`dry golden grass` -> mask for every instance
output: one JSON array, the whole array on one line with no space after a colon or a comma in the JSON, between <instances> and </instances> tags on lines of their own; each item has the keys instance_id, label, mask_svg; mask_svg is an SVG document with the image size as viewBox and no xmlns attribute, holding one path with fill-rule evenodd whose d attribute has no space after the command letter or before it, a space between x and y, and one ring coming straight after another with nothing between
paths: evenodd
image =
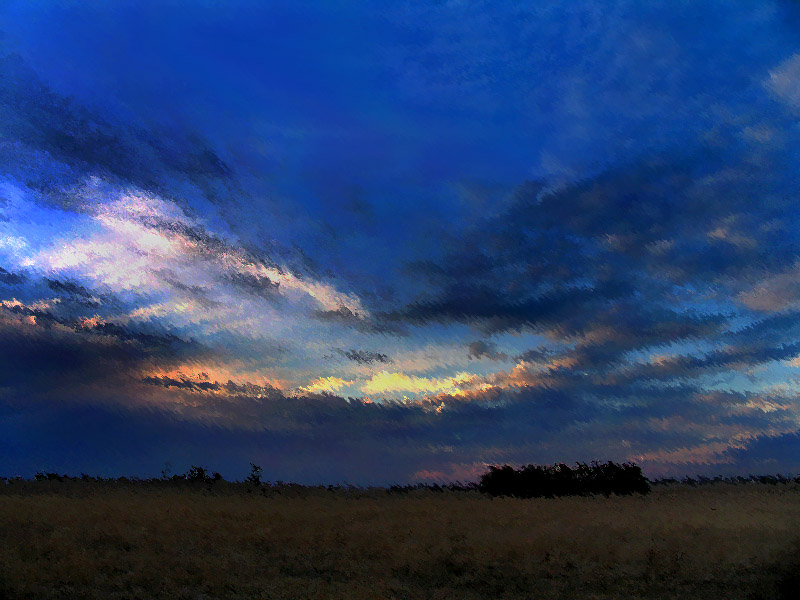
<instances>
[{"instance_id":1,"label":"dry golden grass","mask_svg":"<svg viewBox=\"0 0 800 600\"><path fill-rule=\"evenodd\" d=\"M7 486L0 496L0 598L365 598L711 598L778 598L794 567L800 565L791 548L800 534L800 489L799 485L719 484L694 488L682 485L657 487L650 496L542 499L492 499L473 492L424 492L407 494L314 492L302 497L271 496L244 493L245 486L159 488L49 483Z\"/></svg>"}]
</instances>

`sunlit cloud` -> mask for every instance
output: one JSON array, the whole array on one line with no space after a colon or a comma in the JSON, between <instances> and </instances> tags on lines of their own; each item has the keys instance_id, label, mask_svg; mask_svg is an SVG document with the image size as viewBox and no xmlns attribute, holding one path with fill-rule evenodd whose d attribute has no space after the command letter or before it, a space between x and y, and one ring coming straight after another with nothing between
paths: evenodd
<instances>
[{"instance_id":1,"label":"sunlit cloud","mask_svg":"<svg viewBox=\"0 0 800 600\"><path fill-rule=\"evenodd\" d=\"M768 77L764 82L765 87L769 90L777 97L791 106L795 108L800 108L800 54L795 54L790 57L771 70Z\"/></svg>"},{"instance_id":2,"label":"sunlit cloud","mask_svg":"<svg viewBox=\"0 0 800 600\"><path fill-rule=\"evenodd\" d=\"M330 376L328 377L320 377L314 380L306 386L300 387L300 390L312 393L327 392L336 392L347 386L353 385L354 381L349 381L339 377Z\"/></svg>"},{"instance_id":3,"label":"sunlit cloud","mask_svg":"<svg viewBox=\"0 0 800 600\"><path fill-rule=\"evenodd\" d=\"M739 302L751 309L763 312L776 312L790 308L797 307L800 302L800 267L795 264L785 271L767 276L752 288L741 292L736 297Z\"/></svg>"},{"instance_id":4,"label":"sunlit cloud","mask_svg":"<svg viewBox=\"0 0 800 600\"><path fill-rule=\"evenodd\" d=\"M389 372L384 370L374 375L367 381L361 385L361 391L366 395L409 394L433 394L441 392L455 393L470 386L478 377L468 373L459 373L452 377L436 378L413 376L398 372Z\"/></svg>"},{"instance_id":5,"label":"sunlit cloud","mask_svg":"<svg viewBox=\"0 0 800 600\"><path fill-rule=\"evenodd\" d=\"M353 294L344 294L327 284L308 278L300 279L287 270L257 262L243 250L210 234L205 234L206 228L200 223L187 217L175 206L163 200L143 195L125 195L119 199L95 208L88 234L76 240L62 238L34 258L34 264L51 272L67 271L110 287L116 291L137 290L149 293L170 288L159 273L173 272L183 285L202 288L220 285L226 275L247 275L264 281L265 286L277 284L282 293L299 298L308 296L323 309L332 310L344 306L354 312L367 315L367 311ZM197 231L204 235L190 235Z\"/></svg>"}]
</instances>

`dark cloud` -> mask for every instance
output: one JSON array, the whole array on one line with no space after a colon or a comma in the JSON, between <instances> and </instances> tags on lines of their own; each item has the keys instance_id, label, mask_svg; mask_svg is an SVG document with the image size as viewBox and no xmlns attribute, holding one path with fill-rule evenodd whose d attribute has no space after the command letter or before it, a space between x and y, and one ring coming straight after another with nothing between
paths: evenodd
<instances>
[{"instance_id":1,"label":"dark cloud","mask_svg":"<svg viewBox=\"0 0 800 600\"><path fill-rule=\"evenodd\" d=\"M315 315L318 319L325 321L340 322L340 323L351 324L361 322L361 320L358 313L353 311L344 305L335 310L321 310L316 312Z\"/></svg>"},{"instance_id":2,"label":"dark cloud","mask_svg":"<svg viewBox=\"0 0 800 600\"><path fill-rule=\"evenodd\" d=\"M98 308L102 302L114 302L108 295L103 293L98 290L93 291L81 285L74 281L44 278L44 281L49 289L54 292L60 297L62 301L92 309Z\"/></svg>"},{"instance_id":3,"label":"dark cloud","mask_svg":"<svg viewBox=\"0 0 800 600\"><path fill-rule=\"evenodd\" d=\"M9 285L19 285L24 283L26 279L22 274L10 272L0 266L0 284Z\"/></svg>"},{"instance_id":4,"label":"dark cloud","mask_svg":"<svg viewBox=\"0 0 800 600\"><path fill-rule=\"evenodd\" d=\"M29 453L17 453L7 469L29 468L33 460L71 472L76 451L104 439L105 452L87 452L81 459L82 471L120 473L126 470L125 451L129 443L140 442L134 474L156 475L166 460L204 461L227 476L245 476L250 461L263 465L272 478L312 483L347 480L357 484L411 482L420 470L458 472L475 464L505 462L519 464L582 460L592 456L624 461L643 453L678 452L720 442L723 450L684 459L707 471L726 458L725 445L744 431L790 426L787 419L746 407L759 397L740 394L701 395L666 389L661 393L651 390L649 398L639 395L639 404L628 409L553 389L489 390L478 402L452 396L421 404L377 404L325 394L288 397L275 389L266 395L221 395L227 384L153 377L145 385L163 387L172 403L159 410L138 411L119 408L115 414L126 416L110 427L119 435L89 434L86 427L97 419L114 423L110 407L61 404L46 410L35 402L16 410L16 422L37 418L40 445ZM645 469L662 474L666 462L654 457L643 462ZM686 464L673 464L671 474L685 474ZM156 452L145 442L154 431L162 433L154 436ZM748 451L732 451L740 457L739 463L746 464ZM71 445L77 431L83 432L85 441ZM141 390L132 385L125 393L140 394ZM80 413L84 426L70 420ZM56 435L51 434L56 421L62 423ZM669 419L671 426L665 430L660 419ZM0 410L9 411L9 405L0 403ZM624 419L611 419L622 410ZM443 402L443 411L432 410ZM173 413L170 406L181 407Z\"/></svg>"},{"instance_id":5,"label":"dark cloud","mask_svg":"<svg viewBox=\"0 0 800 600\"><path fill-rule=\"evenodd\" d=\"M191 340L187 341L176 335L168 333L153 334L134 330L109 322L102 322L90 328L95 334L110 336L122 341L134 341L150 349L168 348L172 352L178 353L191 351L192 348L199 349L200 347L195 341Z\"/></svg>"},{"instance_id":6,"label":"dark cloud","mask_svg":"<svg viewBox=\"0 0 800 600\"><path fill-rule=\"evenodd\" d=\"M203 353L203 347L194 340L187 340L168 332L149 332L106 321L81 318L65 318L57 316L48 311L24 306L10 305L0 308L0 315L4 319L3 326L9 337L21 340L28 334L26 345L30 346L31 358L35 355L37 343L51 344L60 339L65 344L78 345L85 341L90 344L97 342L97 347L107 347L102 338L112 338L115 343L131 342L122 346L128 350L121 350L120 357L129 352L133 358L149 355L159 355L165 358L174 358ZM23 327L19 325L21 318L28 318L29 327ZM10 353L11 345L4 347Z\"/></svg>"},{"instance_id":7,"label":"dark cloud","mask_svg":"<svg viewBox=\"0 0 800 600\"><path fill-rule=\"evenodd\" d=\"M125 376L149 363L154 356L142 344L122 343L110 343L106 337L75 331L52 323L40 322L35 323L0 322L0 358L0 377L13 392L13 396L26 395L32 399L43 394L71 396L86 384L99 385L108 385L109 380L124 380Z\"/></svg>"},{"instance_id":8,"label":"dark cloud","mask_svg":"<svg viewBox=\"0 0 800 600\"><path fill-rule=\"evenodd\" d=\"M6 168L16 165L19 173L29 186L36 188L55 201L60 202L58 192L79 183L86 173L101 174L128 182L145 189L170 195L170 178L181 177L196 185L211 198L216 197L221 188L214 183L220 180L231 186L233 171L196 133L185 134L162 129L159 136L151 134L144 126L118 122L111 116L100 115L57 93L41 80L19 55L12 52L0 54L0 129L5 139L14 139L23 151L15 158L3 152L3 163ZM19 159L24 157L26 148L46 153L64 165L31 172Z\"/></svg>"},{"instance_id":9,"label":"dark cloud","mask_svg":"<svg viewBox=\"0 0 800 600\"><path fill-rule=\"evenodd\" d=\"M418 323L454 321L473 325L486 332L501 332L515 329L545 327L551 325L568 327L575 333L585 326L575 316L592 314L598 307L613 299L628 296L632 291L629 284L620 281L600 282L595 286L582 287L562 286L555 290L537 295L533 289L527 294L508 293L500 289L465 281L460 284L450 286L439 296L427 301L419 301L407 306L401 311L390 314L389 319Z\"/></svg>"},{"instance_id":10,"label":"dark cloud","mask_svg":"<svg viewBox=\"0 0 800 600\"><path fill-rule=\"evenodd\" d=\"M732 462L720 467L732 475L745 474L776 474L795 475L800 474L800 429L790 432L773 435L766 434L757 436L749 441L742 448L732 448L726 451L725 456Z\"/></svg>"},{"instance_id":11,"label":"dark cloud","mask_svg":"<svg viewBox=\"0 0 800 600\"><path fill-rule=\"evenodd\" d=\"M251 383L236 383L232 381L224 382L210 381L206 379L192 380L184 377L179 379L167 376L146 376L140 380L146 384L195 392L224 392L230 395L249 398L270 399L283 398L282 392L274 387L258 385Z\"/></svg>"},{"instance_id":12,"label":"dark cloud","mask_svg":"<svg viewBox=\"0 0 800 600\"><path fill-rule=\"evenodd\" d=\"M92 297L92 292L85 287L78 284L72 281L48 279L46 277L45 281L50 289L60 294L74 296L78 296L87 299Z\"/></svg>"},{"instance_id":13,"label":"dark cloud","mask_svg":"<svg viewBox=\"0 0 800 600\"><path fill-rule=\"evenodd\" d=\"M575 360L579 368L588 370L601 371L616 364L627 363L627 354L631 351L682 342L688 343L713 339L727 326L725 315L697 313L693 311L680 312L656 306L639 304L634 301L618 303L607 309L586 317L588 324L585 329L586 335L568 352L568 356Z\"/></svg>"},{"instance_id":14,"label":"dark cloud","mask_svg":"<svg viewBox=\"0 0 800 600\"><path fill-rule=\"evenodd\" d=\"M190 242L187 252L203 258L216 258L227 255L237 256L254 264L277 270L279 273L283 273L283 268L263 251L249 251L234 245L219 236L208 232L204 226L190 224L180 220L167 218L157 215L146 215L139 218L142 224L157 231L177 236Z\"/></svg>"},{"instance_id":15,"label":"dark cloud","mask_svg":"<svg viewBox=\"0 0 800 600\"><path fill-rule=\"evenodd\" d=\"M370 364L375 362L384 363L392 362L391 360L386 354L365 350L343 350L336 347L335 352L340 355L352 361L362 364Z\"/></svg>"},{"instance_id":16,"label":"dark cloud","mask_svg":"<svg viewBox=\"0 0 800 600\"><path fill-rule=\"evenodd\" d=\"M208 309L219 305L220 303L209 298L207 289L203 286L186 284L181 281L176 274L168 269L155 269L151 271L156 277L184 295L190 297L201 306Z\"/></svg>"},{"instance_id":17,"label":"dark cloud","mask_svg":"<svg viewBox=\"0 0 800 600\"><path fill-rule=\"evenodd\" d=\"M554 352L546 348L539 347L527 350L514 357L515 362L540 362L545 360L554 355Z\"/></svg>"},{"instance_id":18,"label":"dark cloud","mask_svg":"<svg viewBox=\"0 0 800 600\"><path fill-rule=\"evenodd\" d=\"M222 389L222 385L216 382L202 381L191 381L185 378L177 379L165 376L147 376L142 379L142 382L149 384L195 391L218 391Z\"/></svg>"},{"instance_id":19,"label":"dark cloud","mask_svg":"<svg viewBox=\"0 0 800 600\"><path fill-rule=\"evenodd\" d=\"M666 379L691 378L712 373L736 370L745 372L751 368L770 362L784 360L795 357L800 353L800 344L796 343L773 347L758 346L754 347L733 347L720 350L715 350L701 356L689 356L685 355L662 357L656 363L626 368L623 372L622 379L662 380Z\"/></svg>"},{"instance_id":20,"label":"dark cloud","mask_svg":"<svg viewBox=\"0 0 800 600\"><path fill-rule=\"evenodd\" d=\"M645 157L640 162L611 168L594 176L550 190L539 182L525 182L502 208L449 244L441 261L413 262L410 270L426 277L427 291L401 309L391 313L390 318L419 325L430 323L464 323L483 333L499 333L529 329L571 346L564 355L573 370L596 382L629 364L632 352L646 350L655 355L672 344L725 345L723 349L663 361L657 365L628 368L628 378L668 381L718 372L738 371L797 355L793 338L798 326L796 311L760 319L738 330L732 324L749 313L749 303L736 300L766 277L789 278L800 253L798 237L789 233L796 225L792 180L783 169L754 167L748 160L748 147L731 143L736 131L718 131L720 145L698 143L675 154ZM794 150L780 143L759 159L775 164ZM517 358L544 362L547 357L537 351ZM770 203L754 205L751 198L767 192ZM480 345L469 356L489 356Z\"/></svg>"},{"instance_id":21,"label":"dark cloud","mask_svg":"<svg viewBox=\"0 0 800 600\"><path fill-rule=\"evenodd\" d=\"M783 171L759 169L747 164L746 153L701 145L694 153L690 150L676 156L643 159L641 163L620 166L581 181L548 191L538 182L524 183L513 195L513 201L499 214L486 219L475 230L462 234L439 262L414 263L413 270L429 274L431 292L392 315L415 323L461 321L492 332L529 326L540 330L552 325L569 332L581 330L608 306L680 302L694 296L729 297L770 273L782 273L800 257L800 242L796 236L787 234L797 219L793 206L791 181ZM753 196L769 193L770 203L753 206ZM779 149L784 157L791 149Z\"/></svg>"},{"instance_id":22,"label":"dark cloud","mask_svg":"<svg viewBox=\"0 0 800 600\"><path fill-rule=\"evenodd\" d=\"M267 277L257 277L253 275L237 272L226 275L226 280L231 282L238 288L252 295L270 300L275 300L281 297L279 282L273 282Z\"/></svg>"},{"instance_id":23,"label":"dark cloud","mask_svg":"<svg viewBox=\"0 0 800 600\"><path fill-rule=\"evenodd\" d=\"M398 319L392 315L383 314L376 317L365 317L345 306L341 306L335 310L317 310L312 313L313 317L318 319L323 322L334 323L368 333L377 333L397 335L401 335L405 334L402 323L398 323Z\"/></svg>"},{"instance_id":24,"label":"dark cloud","mask_svg":"<svg viewBox=\"0 0 800 600\"><path fill-rule=\"evenodd\" d=\"M498 351L496 346L494 343L480 340L469 343L467 353L469 358L480 359L485 357L494 360L504 360L508 359L508 355Z\"/></svg>"}]
</instances>

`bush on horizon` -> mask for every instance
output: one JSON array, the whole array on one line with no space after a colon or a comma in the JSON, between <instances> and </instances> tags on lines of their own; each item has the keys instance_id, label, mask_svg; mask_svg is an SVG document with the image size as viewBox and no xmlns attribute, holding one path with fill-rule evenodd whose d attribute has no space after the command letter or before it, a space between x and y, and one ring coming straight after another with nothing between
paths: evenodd
<instances>
[{"instance_id":1,"label":"bush on horizon","mask_svg":"<svg viewBox=\"0 0 800 600\"><path fill-rule=\"evenodd\" d=\"M604 464L594 460L591 464L577 463L573 469L563 463L544 466L531 464L515 469L509 465L488 467L489 471L481 476L478 486L479 490L492 496L508 496L520 498L551 497L578 495L619 495L646 494L650 492L650 485L639 466L628 462L620 464L609 461Z\"/></svg>"}]
</instances>

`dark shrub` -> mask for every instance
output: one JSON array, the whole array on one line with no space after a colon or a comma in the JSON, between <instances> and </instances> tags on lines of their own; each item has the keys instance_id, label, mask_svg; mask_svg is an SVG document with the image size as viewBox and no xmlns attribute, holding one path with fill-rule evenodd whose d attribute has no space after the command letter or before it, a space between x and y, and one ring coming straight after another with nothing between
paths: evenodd
<instances>
[{"instance_id":1,"label":"dark shrub","mask_svg":"<svg viewBox=\"0 0 800 600\"><path fill-rule=\"evenodd\" d=\"M510 465L505 465L501 467L495 466L488 466L489 472L482 475L479 484L480 491L487 493L493 496L519 496L522 488L522 480L523 474L522 470L516 472ZM529 476L527 484L533 484Z\"/></svg>"},{"instance_id":2,"label":"dark shrub","mask_svg":"<svg viewBox=\"0 0 800 600\"><path fill-rule=\"evenodd\" d=\"M602 463L595 461L590 464L578 463L574 469L560 462L551 466L529 465L516 469L508 465L488 467L489 471L481 477L478 489L493 496L510 496L522 498L601 494L607 496L611 494L628 495L636 493L647 494L650 490L649 482L643 475L640 468L632 463L617 464L612 462Z\"/></svg>"},{"instance_id":3,"label":"dark shrub","mask_svg":"<svg viewBox=\"0 0 800 600\"><path fill-rule=\"evenodd\" d=\"M246 482L256 486L261 486L261 478L263 470L260 466L250 463L251 469L250 475L246 478Z\"/></svg>"},{"instance_id":4,"label":"dark shrub","mask_svg":"<svg viewBox=\"0 0 800 600\"><path fill-rule=\"evenodd\" d=\"M192 466L188 472L184 475L184 479L191 482L207 482L212 481L212 478L204 467L198 466Z\"/></svg>"},{"instance_id":5,"label":"dark shrub","mask_svg":"<svg viewBox=\"0 0 800 600\"><path fill-rule=\"evenodd\" d=\"M65 475L60 475L56 473L49 473L39 472L35 474L34 479L36 481L57 481L61 482L65 479L70 479Z\"/></svg>"}]
</instances>

